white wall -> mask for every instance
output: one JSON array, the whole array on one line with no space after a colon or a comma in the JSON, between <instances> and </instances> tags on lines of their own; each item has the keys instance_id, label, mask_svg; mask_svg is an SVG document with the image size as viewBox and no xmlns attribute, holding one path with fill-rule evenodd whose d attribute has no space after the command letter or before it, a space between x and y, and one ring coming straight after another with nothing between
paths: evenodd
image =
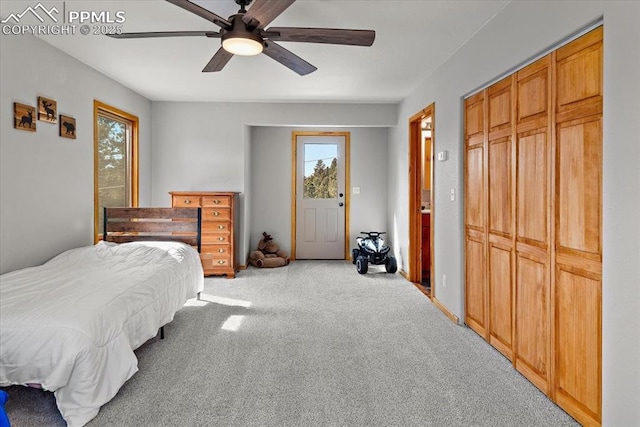
<instances>
[{"instance_id":1,"label":"white wall","mask_svg":"<svg viewBox=\"0 0 640 427\"><path fill-rule=\"evenodd\" d=\"M0 265L0 273L42 263L64 250L93 243L94 180L93 145L93 101L96 99L138 116L140 120L140 204L149 203L151 185L150 166L150 102L144 98L33 36L12 36L2 35L0 39ZM77 140L61 138L58 133L58 125L37 121L36 133L13 129L13 102L36 106L38 95L56 100L58 113L75 117Z\"/></svg>"},{"instance_id":2,"label":"white wall","mask_svg":"<svg viewBox=\"0 0 640 427\"><path fill-rule=\"evenodd\" d=\"M247 159L250 155L246 148L254 146L249 127L260 126L330 127L331 130L347 127L386 127L395 126L397 122L397 106L386 104L355 104L211 103L154 102L152 106L153 159L152 176L153 185L151 202L156 206L170 206L169 191L207 190L214 191L241 191L240 211L244 226L239 229L239 244L236 249L236 256L243 265L252 246L250 242L251 233L266 231L253 229L249 221L251 214L246 208L252 199L252 192L257 192L254 181L246 180L253 175L246 167L256 167L256 158ZM289 171L291 156L283 153ZM286 139L290 145L290 136Z\"/></svg>"},{"instance_id":3,"label":"white wall","mask_svg":"<svg viewBox=\"0 0 640 427\"><path fill-rule=\"evenodd\" d=\"M264 230L271 235L281 248L290 254L291 250L292 131L326 131L327 129L312 128L270 127L253 127L251 137L250 162L252 166L250 183L252 190L250 217L251 228L250 249L255 249ZM387 222L387 174L386 165L388 134L388 128L332 128L331 132L350 132L350 177L351 187L358 186L362 189L359 195L350 194L350 248L355 247L355 238L361 230L385 230Z\"/></svg>"},{"instance_id":4,"label":"white wall","mask_svg":"<svg viewBox=\"0 0 640 427\"><path fill-rule=\"evenodd\" d=\"M603 247L603 426L640 425L640 312L640 175L638 166L640 162L640 2L626 1L513 1L460 49L401 104L399 114L399 126L390 133L390 187L398 191L390 191L390 220L407 218L408 196L407 192L408 118L435 101L436 151L448 150L450 161L435 163L435 257L434 280L436 297L460 318L464 318L463 202L463 142L462 101L464 97L558 43L602 17L604 22L604 86ZM408 229L405 221L396 221L397 231L394 241L406 259L408 244ZM456 189L458 197L454 203L449 200L450 188ZM442 287L442 274L447 274L447 288Z\"/></svg>"}]
</instances>

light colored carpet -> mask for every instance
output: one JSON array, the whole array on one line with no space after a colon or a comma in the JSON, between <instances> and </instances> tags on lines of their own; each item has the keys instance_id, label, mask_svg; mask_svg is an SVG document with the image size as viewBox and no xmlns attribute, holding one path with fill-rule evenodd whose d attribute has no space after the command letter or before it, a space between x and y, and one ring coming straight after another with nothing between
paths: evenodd
<instances>
[{"instance_id":1,"label":"light colored carpet","mask_svg":"<svg viewBox=\"0 0 640 427\"><path fill-rule=\"evenodd\" d=\"M140 370L87 426L501 426L574 426L578 424L512 368L511 363L468 328L454 325L419 291L399 275L388 275L373 265L368 275L360 276L349 261L297 261L284 268L242 270L235 279L207 278L202 301L190 301L165 328L166 340L151 340L137 351ZM52 393L12 386L7 410L14 427L65 425L56 408Z\"/></svg>"}]
</instances>

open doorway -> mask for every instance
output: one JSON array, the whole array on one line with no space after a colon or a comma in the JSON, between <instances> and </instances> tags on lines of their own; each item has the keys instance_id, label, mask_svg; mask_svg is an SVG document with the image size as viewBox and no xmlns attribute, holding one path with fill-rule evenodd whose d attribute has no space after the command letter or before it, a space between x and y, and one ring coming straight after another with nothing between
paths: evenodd
<instances>
[{"instance_id":1,"label":"open doorway","mask_svg":"<svg viewBox=\"0 0 640 427\"><path fill-rule=\"evenodd\" d=\"M431 284L433 260L434 229L433 225L435 216L434 195L435 183L433 169L433 154L435 150L435 105L431 104L410 118L409 123L409 243L408 278L421 291L430 298L434 298L434 288Z\"/></svg>"}]
</instances>

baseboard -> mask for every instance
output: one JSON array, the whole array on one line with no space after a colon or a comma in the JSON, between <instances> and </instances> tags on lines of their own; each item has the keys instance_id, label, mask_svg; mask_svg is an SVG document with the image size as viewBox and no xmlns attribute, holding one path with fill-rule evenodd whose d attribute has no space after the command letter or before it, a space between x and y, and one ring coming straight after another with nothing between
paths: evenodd
<instances>
[{"instance_id":1,"label":"baseboard","mask_svg":"<svg viewBox=\"0 0 640 427\"><path fill-rule=\"evenodd\" d=\"M398 273L407 280L410 281L408 275L409 274L402 269L400 269L399 268Z\"/></svg>"},{"instance_id":2,"label":"baseboard","mask_svg":"<svg viewBox=\"0 0 640 427\"><path fill-rule=\"evenodd\" d=\"M454 314L443 304L435 297L432 297L431 300L434 305L439 309L449 318L456 324L459 324L459 318Z\"/></svg>"}]
</instances>

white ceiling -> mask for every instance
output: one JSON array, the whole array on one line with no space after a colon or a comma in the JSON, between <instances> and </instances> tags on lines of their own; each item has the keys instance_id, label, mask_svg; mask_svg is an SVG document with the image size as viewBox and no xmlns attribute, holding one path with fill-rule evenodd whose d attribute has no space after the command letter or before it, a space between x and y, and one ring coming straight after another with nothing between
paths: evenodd
<instances>
[{"instance_id":1,"label":"white ceiling","mask_svg":"<svg viewBox=\"0 0 640 427\"><path fill-rule=\"evenodd\" d=\"M220 40L203 37L191 37L144 39L117 39L96 35L57 35L39 36L45 41L146 97L155 101L363 102L370 103L397 102L405 97L446 60L507 4L508 0L298 0L269 25L274 26L368 29L376 31L376 39L372 47L362 47L299 43L280 43L285 47L317 67L317 71L306 76L300 76L265 55L253 57L234 57L220 73L201 73L202 69L220 46ZM67 10L126 12L123 32L186 30L220 30L217 26L200 17L163 0L111 1L72 0L61 5ZM192 0L224 18L237 12L239 6L232 0ZM19 12L36 1L1 1L0 14L4 17L13 12ZM45 6L63 3L59 1L41 1Z\"/></svg>"}]
</instances>

